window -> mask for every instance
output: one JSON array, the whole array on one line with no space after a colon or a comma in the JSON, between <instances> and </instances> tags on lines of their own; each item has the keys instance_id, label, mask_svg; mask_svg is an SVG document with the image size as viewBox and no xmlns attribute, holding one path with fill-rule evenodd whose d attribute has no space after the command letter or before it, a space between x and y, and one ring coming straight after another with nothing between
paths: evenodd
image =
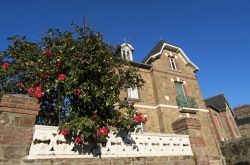
<instances>
[{"instance_id":1,"label":"window","mask_svg":"<svg viewBox=\"0 0 250 165\"><path fill-rule=\"evenodd\" d=\"M133 59L132 60L132 55L130 50L122 50L122 57L125 61L126 60L132 61Z\"/></svg>"},{"instance_id":2,"label":"window","mask_svg":"<svg viewBox=\"0 0 250 165\"><path fill-rule=\"evenodd\" d=\"M175 58L173 57L169 57L169 61L170 63L171 69L176 70L177 70L176 63L175 62Z\"/></svg>"},{"instance_id":3,"label":"window","mask_svg":"<svg viewBox=\"0 0 250 165\"><path fill-rule=\"evenodd\" d=\"M122 58L126 60L126 51L124 49L122 52Z\"/></svg>"},{"instance_id":4,"label":"window","mask_svg":"<svg viewBox=\"0 0 250 165\"><path fill-rule=\"evenodd\" d=\"M127 90L128 94L128 98L131 99L139 99L138 88L137 87L133 89L132 88L128 88Z\"/></svg>"},{"instance_id":5,"label":"window","mask_svg":"<svg viewBox=\"0 0 250 165\"><path fill-rule=\"evenodd\" d=\"M179 82L175 82L175 85L178 97L179 96L185 96L185 91L184 90L183 83Z\"/></svg>"},{"instance_id":6,"label":"window","mask_svg":"<svg viewBox=\"0 0 250 165\"><path fill-rule=\"evenodd\" d=\"M222 123L221 123L218 115L216 113L215 116L215 120L219 129L223 128L222 127Z\"/></svg>"}]
</instances>

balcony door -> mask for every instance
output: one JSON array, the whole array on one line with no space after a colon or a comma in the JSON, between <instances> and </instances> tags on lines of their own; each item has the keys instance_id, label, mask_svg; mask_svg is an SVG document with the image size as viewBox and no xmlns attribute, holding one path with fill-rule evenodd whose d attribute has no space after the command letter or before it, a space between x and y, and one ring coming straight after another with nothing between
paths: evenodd
<instances>
[{"instance_id":1,"label":"balcony door","mask_svg":"<svg viewBox=\"0 0 250 165\"><path fill-rule=\"evenodd\" d=\"M179 82L175 82L176 92L177 90L177 96L181 96L185 97L185 92L183 87L183 83Z\"/></svg>"}]
</instances>

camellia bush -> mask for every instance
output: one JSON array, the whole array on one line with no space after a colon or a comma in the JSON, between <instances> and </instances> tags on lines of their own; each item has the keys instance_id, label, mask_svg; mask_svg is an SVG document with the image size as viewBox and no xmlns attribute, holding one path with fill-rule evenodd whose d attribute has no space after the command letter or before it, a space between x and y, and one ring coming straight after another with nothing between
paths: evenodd
<instances>
[{"instance_id":1,"label":"camellia bush","mask_svg":"<svg viewBox=\"0 0 250 165\"><path fill-rule=\"evenodd\" d=\"M67 141L79 144L87 143L90 144L96 144L105 142L107 135L111 129L128 132L133 131L135 126L141 121L136 113L133 103L124 98L119 97L121 91L129 88L142 87L143 81L138 73L136 68L132 67L129 62L120 59L115 57L113 47L104 42L103 37L100 33L95 32L89 28L83 28L72 24L69 31L62 32L60 29L49 29L46 34L39 43L30 42L26 38L16 37L8 38L14 43L5 51L1 52L0 57L1 62L0 75L0 94L27 94L38 99L41 104L41 110L37 118L37 122L41 122L46 125L59 125L59 132L65 136Z\"/></svg>"}]
</instances>

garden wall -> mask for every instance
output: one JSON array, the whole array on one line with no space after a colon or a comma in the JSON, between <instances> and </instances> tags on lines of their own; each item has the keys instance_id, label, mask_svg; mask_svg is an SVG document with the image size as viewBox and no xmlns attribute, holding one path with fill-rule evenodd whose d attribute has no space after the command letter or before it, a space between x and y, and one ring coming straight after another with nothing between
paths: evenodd
<instances>
[{"instance_id":1,"label":"garden wall","mask_svg":"<svg viewBox=\"0 0 250 165\"><path fill-rule=\"evenodd\" d=\"M1 100L0 105L0 165L73 165L77 164L80 165L141 165L145 164L150 165L162 165L166 164L175 165L195 165L195 162L192 156L162 156L138 157L134 158L128 157L118 158L120 157L104 158L75 158L59 159L54 156L50 159L26 159L29 153L30 147L32 140L35 122L35 118L39 111L39 105L36 99L27 96L21 95L4 95Z\"/></svg>"},{"instance_id":2,"label":"garden wall","mask_svg":"<svg viewBox=\"0 0 250 165\"><path fill-rule=\"evenodd\" d=\"M227 165L250 165L250 139L249 137L247 138L243 138L235 139L223 142L221 147L223 155L227 158L226 159Z\"/></svg>"}]
</instances>

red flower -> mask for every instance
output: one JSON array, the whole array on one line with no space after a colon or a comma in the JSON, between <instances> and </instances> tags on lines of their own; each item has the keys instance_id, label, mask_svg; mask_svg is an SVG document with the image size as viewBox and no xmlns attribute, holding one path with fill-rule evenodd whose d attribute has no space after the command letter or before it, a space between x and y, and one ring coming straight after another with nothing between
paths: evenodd
<instances>
[{"instance_id":1,"label":"red flower","mask_svg":"<svg viewBox=\"0 0 250 165\"><path fill-rule=\"evenodd\" d=\"M36 85L36 90L39 91L40 91L44 88L43 87L40 83L37 87Z\"/></svg>"},{"instance_id":2,"label":"red flower","mask_svg":"<svg viewBox=\"0 0 250 165\"><path fill-rule=\"evenodd\" d=\"M66 79L66 75L62 74L60 74L59 76L58 74L58 78L61 82L62 81Z\"/></svg>"},{"instance_id":3,"label":"red flower","mask_svg":"<svg viewBox=\"0 0 250 165\"><path fill-rule=\"evenodd\" d=\"M23 87L24 85L22 82L18 82L17 85L19 87Z\"/></svg>"},{"instance_id":4,"label":"red flower","mask_svg":"<svg viewBox=\"0 0 250 165\"><path fill-rule=\"evenodd\" d=\"M142 122L142 117L140 116L136 116L135 115L134 120L139 123Z\"/></svg>"},{"instance_id":5,"label":"red flower","mask_svg":"<svg viewBox=\"0 0 250 165\"><path fill-rule=\"evenodd\" d=\"M52 51L50 50L49 49L46 53L47 57L51 57L52 55Z\"/></svg>"},{"instance_id":6,"label":"red flower","mask_svg":"<svg viewBox=\"0 0 250 165\"><path fill-rule=\"evenodd\" d=\"M81 93L81 91L78 87L76 90L75 88L76 95L80 95Z\"/></svg>"},{"instance_id":7,"label":"red flower","mask_svg":"<svg viewBox=\"0 0 250 165\"><path fill-rule=\"evenodd\" d=\"M67 129L65 128L61 130L60 133L60 134L65 135L69 134L68 133Z\"/></svg>"},{"instance_id":8,"label":"red flower","mask_svg":"<svg viewBox=\"0 0 250 165\"><path fill-rule=\"evenodd\" d=\"M42 75L43 78L47 79L48 78L48 74L44 73Z\"/></svg>"},{"instance_id":9,"label":"red flower","mask_svg":"<svg viewBox=\"0 0 250 165\"><path fill-rule=\"evenodd\" d=\"M92 117L92 120L96 120L97 116L97 114L95 112Z\"/></svg>"},{"instance_id":10,"label":"red flower","mask_svg":"<svg viewBox=\"0 0 250 165\"><path fill-rule=\"evenodd\" d=\"M33 88L29 88L28 91L28 93L32 95L33 93L34 95L34 89Z\"/></svg>"},{"instance_id":11,"label":"red flower","mask_svg":"<svg viewBox=\"0 0 250 165\"><path fill-rule=\"evenodd\" d=\"M3 68L6 69L9 67L10 67L10 63L8 62L4 62L2 65Z\"/></svg>"},{"instance_id":12,"label":"red flower","mask_svg":"<svg viewBox=\"0 0 250 165\"><path fill-rule=\"evenodd\" d=\"M56 66L59 70L62 69L62 65L59 63L57 64L56 65Z\"/></svg>"},{"instance_id":13,"label":"red flower","mask_svg":"<svg viewBox=\"0 0 250 165\"><path fill-rule=\"evenodd\" d=\"M33 94L35 94L35 97L39 99L40 98L44 95L43 94L41 91L37 91Z\"/></svg>"},{"instance_id":14,"label":"red flower","mask_svg":"<svg viewBox=\"0 0 250 165\"><path fill-rule=\"evenodd\" d=\"M81 137L77 136L75 140L75 141L77 144L81 144L82 142L82 141Z\"/></svg>"},{"instance_id":15,"label":"red flower","mask_svg":"<svg viewBox=\"0 0 250 165\"><path fill-rule=\"evenodd\" d=\"M108 129L105 127L101 128L99 129L101 130L99 130L102 135L107 136L108 134Z\"/></svg>"}]
</instances>

